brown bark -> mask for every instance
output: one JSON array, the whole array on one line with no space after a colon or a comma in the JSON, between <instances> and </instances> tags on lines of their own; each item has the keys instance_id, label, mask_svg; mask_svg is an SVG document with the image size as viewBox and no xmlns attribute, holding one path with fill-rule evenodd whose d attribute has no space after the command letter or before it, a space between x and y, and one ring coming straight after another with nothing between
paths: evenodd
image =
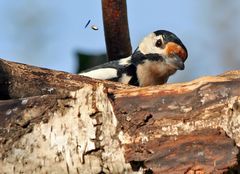
<instances>
[{"instance_id":1,"label":"brown bark","mask_svg":"<svg viewBox=\"0 0 240 174\"><path fill-rule=\"evenodd\" d=\"M161 173L222 173L237 164L238 148L240 144L240 71L232 71L216 77L205 77L187 83L169 84L159 86L139 88L111 82L96 80L72 74L10 62L0 59L0 118L0 167L4 173L22 172L27 173L54 173L98 173L102 172L109 173L142 173L146 172Z\"/></svg>"},{"instance_id":2,"label":"brown bark","mask_svg":"<svg viewBox=\"0 0 240 174\"><path fill-rule=\"evenodd\" d=\"M107 53L109 61L113 60L117 60L121 58L130 56L132 52L131 44L129 34L128 24L127 13L127 7L126 0L117 1L113 0L102 0L102 9L104 28L105 36L105 40L107 51Z\"/></svg>"}]
</instances>

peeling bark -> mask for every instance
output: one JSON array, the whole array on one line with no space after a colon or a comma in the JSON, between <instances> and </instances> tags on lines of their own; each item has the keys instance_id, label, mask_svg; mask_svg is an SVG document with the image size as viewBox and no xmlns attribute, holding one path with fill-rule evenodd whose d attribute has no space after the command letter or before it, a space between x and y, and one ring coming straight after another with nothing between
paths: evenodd
<instances>
[{"instance_id":1,"label":"peeling bark","mask_svg":"<svg viewBox=\"0 0 240 174\"><path fill-rule=\"evenodd\" d=\"M123 150L120 145L116 135L116 129L117 120L112 112L112 108L103 89L103 85L99 84L94 91L92 86L87 85L78 90L71 92L63 98L57 98L47 95L43 96L29 97L22 100L17 99L11 102L16 103L16 107L6 111L2 111L1 117L8 118L7 122L3 121L0 144L1 144L1 160L0 165L3 173L9 173L63 173L98 173L102 172L109 173L122 173L131 169L129 164L125 163ZM25 110L20 110L25 100L26 104ZM40 99L40 107L36 102Z\"/></svg>"},{"instance_id":2,"label":"peeling bark","mask_svg":"<svg viewBox=\"0 0 240 174\"><path fill-rule=\"evenodd\" d=\"M0 168L2 173L144 173L222 173L237 164L238 147L240 146L240 71L231 71L215 77L205 77L186 83L172 84L150 87L139 88L112 82L96 80L72 74L10 62L0 59Z\"/></svg>"}]
</instances>

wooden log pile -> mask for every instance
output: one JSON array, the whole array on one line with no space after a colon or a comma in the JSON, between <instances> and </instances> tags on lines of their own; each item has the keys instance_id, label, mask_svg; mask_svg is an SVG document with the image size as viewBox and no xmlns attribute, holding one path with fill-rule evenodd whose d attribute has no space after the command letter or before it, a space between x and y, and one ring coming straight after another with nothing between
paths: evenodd
<instances>
[{"instance_id":1,"label":"wooden log pile","mask_svg":"<svg viewBox=\"0 0 240 174\"><path fill-rule=\"evenodd\" d=\"M230 170L238 171L238 158L240 142L240 71L231 71L215 77L203 77L186 83L182 83L140 88L107 81L96 80L81 76L7 61L0 58L0 168L3 173L189 173L222 173Z\"/></svg>"}]
</instances>

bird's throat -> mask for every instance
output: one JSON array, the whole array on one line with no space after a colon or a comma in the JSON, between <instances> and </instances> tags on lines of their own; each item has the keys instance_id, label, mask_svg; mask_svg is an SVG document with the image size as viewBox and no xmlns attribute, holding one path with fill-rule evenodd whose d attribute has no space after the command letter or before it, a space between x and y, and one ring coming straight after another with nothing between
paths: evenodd
<instances>
[{"instance_id":1,"label":"bird's throat","mask_svg":"<svg viewBox=\"0 0 240 174\"><path fill-rule=\"evenodd\" d=\"M174 74L176 71L177 70L165 65L167 64L161 61L154 61L144 60L146 61L142 64L137 65L137 76L139 83L140 87L141 86L158 85L166 83L170 75Z\"/></svg>"}]
</instances>

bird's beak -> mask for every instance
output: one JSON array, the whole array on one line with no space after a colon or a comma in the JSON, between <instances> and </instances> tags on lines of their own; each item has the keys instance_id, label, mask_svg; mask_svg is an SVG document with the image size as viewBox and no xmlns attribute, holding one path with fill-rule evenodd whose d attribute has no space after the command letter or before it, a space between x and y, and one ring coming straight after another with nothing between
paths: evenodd
<instances>
[{"instance_id":1,"label":"bird's beak","mask_svg":"<svg viewBox=\"0 0 240 174\"><path fill-rule=\"evenodd\" d=\"M172 66L178 70L184 70L185 67L184 64L183 60L176 54L173 55L175 56L169 57L166 59L166 63L171 66Z\"/></svg>"}]
</instances>

